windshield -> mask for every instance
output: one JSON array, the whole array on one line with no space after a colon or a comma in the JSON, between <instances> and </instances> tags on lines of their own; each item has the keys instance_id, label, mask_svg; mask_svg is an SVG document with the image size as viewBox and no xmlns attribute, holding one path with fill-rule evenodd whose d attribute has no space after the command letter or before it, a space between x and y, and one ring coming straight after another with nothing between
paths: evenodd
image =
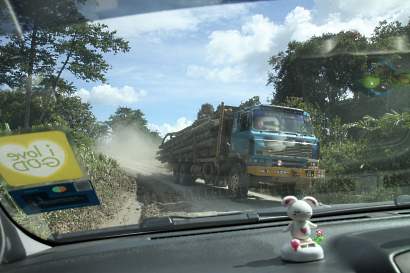
<instances>
[{"instance_id":1,"label":"windshield","mask_svg":"<svg viewBox=\"0 0 410 273\"><path fill-rule=\"evenodd\" d=\"M219 1L160 1L154 5L149 1L69 0L3 0L0 6L0 203L17 224L35 236L52 241L67 235L74 240L84 231L96 236L113 227L118 231L148 229L163 224L159 219L166 216L200 218L205 224L209 215L275 210L286 213L280 202L284 196L313 196L331 211L341 205L354 207L392 201L397 196L410 193L410 1L338 0L221 1L232 4L214 4Z\"/></svg>"},{"instance_id":2,"label":"windshield","mask_svg":"<svg viewBox=\"0 0 410 273\"><path fill-rule=\"evenodd\" d=\"M302 112L298 113L294 113L287 111L267 111L255 110L253 113L253 125L254 129L265 131L286 132L292 133L312 135L313 133L310 117L304 115Z\"/></svg>"}]
</instances>

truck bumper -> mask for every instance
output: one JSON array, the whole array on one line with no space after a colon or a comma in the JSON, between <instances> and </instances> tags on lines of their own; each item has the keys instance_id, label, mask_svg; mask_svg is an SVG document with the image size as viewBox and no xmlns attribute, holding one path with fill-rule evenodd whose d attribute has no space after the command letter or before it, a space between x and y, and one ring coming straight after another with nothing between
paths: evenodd
<instances>
[{"instance_id":1,"label":"truck bumper","mask_svg":"<svg viewBox=\"0 0 410 273\"><path fill-rule=\"evenodd\" d=\"M308 180L318 178L324 178L324 170L320 170L319 168L295 168L279 167L257 166L247 166L247 173L250 175L260 177L267 177L290 178L305 178Z\"/></svg>"}]
</instances>

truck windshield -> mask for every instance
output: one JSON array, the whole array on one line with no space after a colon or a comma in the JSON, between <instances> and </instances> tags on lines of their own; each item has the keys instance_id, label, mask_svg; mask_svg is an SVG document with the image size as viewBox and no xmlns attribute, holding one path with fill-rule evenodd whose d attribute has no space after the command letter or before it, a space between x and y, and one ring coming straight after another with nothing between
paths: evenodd
<instances>
[{"instance_id":1,"label":"truck windshield","mask_svg":"<svg viewBox=\"0 0 410 273\"><path fill-rule=\"evenodd\" d=\"M310 117L302 114L304 113L296 113L274 110L276 111L256 110L253 113L253 128L264 131L286 132L291 133L295 133L307 135L313 135L312 125L311 124Z\"/></svg>"}]
</instances>

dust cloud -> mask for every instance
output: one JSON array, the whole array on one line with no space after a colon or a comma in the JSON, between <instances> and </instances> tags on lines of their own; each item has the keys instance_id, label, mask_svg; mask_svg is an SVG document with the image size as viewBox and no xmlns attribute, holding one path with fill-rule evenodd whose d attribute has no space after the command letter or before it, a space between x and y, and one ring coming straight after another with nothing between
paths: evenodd
<instances>
[{"instance_id":1,"label":"dust cloud","mask_svg":"<svg viewBox=\"0 0 410 273\"><path fill-rule=\"evenodd\" d=\"M149 175L159 173L167 173L168 171L163 164L160 163L156 158L156 154L158 150L159 143L155 143L150 137L136 129L130 128L118 128L111 136L99 141L98 140L97 151L113 158L117 161L124 170L133 174Z\"/></svg>"}]
</instances>

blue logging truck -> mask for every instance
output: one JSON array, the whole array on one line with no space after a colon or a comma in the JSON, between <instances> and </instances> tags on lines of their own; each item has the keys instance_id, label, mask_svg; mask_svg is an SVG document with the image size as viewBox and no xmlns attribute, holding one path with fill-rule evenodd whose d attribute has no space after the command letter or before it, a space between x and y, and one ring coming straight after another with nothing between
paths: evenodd
<instances>
[{"instance_id":1,"label":"blue logging truck","mask_svg":"<svg viewBox=\"0 0 410 273\"><path fill-rule=\"evenodd\" d=\"M270 105L258 105L245 108L239 107L227 106L221 103L216 110L205 116L200 118L190 126L180 131L168 134L164 137L158 153L158 159L169 166L172 170L176 183L187 185L194 183L197 178L204 179L206 184L218 186L227 186L234 196L243 197L247 195L249 186L262 183L271 185L280 189L280 193L289 193L302 187L308 187L317 179L324 176L323 171L319 169L319 140L314 135L309 114L301 109Z\"/></svg>"}]
</instances>

